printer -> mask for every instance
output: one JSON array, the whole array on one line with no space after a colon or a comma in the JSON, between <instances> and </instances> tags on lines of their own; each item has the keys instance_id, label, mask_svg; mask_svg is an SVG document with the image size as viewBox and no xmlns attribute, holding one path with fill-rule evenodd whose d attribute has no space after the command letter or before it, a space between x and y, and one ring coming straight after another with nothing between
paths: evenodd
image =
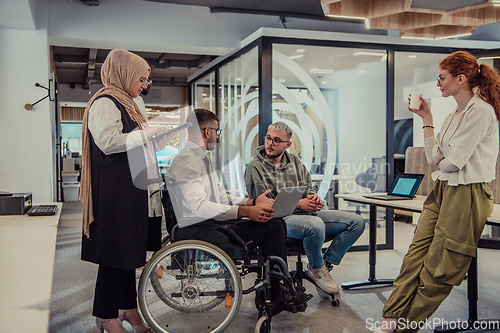
<instances>
[{"instance_id":1,"label":"printer","mask_svg":"<svg viewBox=\"0 0 500 333\"><path fill-rule=\"evenodd\" d=\"M32 193L14 193L4 192L0 191L0 215L22 215L26 213L30 209L32 205Z\"/></svg>"}]
</instances>

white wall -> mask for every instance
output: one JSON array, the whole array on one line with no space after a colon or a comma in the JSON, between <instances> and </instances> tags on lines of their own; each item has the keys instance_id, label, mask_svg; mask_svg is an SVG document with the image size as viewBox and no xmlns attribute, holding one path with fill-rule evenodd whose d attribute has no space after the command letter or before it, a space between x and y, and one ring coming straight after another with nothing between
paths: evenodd
<instances>
[{"instance_id":1,"label":"white wall","mask_svg":"<svg viewBox=\"0 0 500 333\"><path fill-rule=\"evenodd\" d=\"M385 79L386 65L384 61L364 64L357 69L334 73L334 81L338 83L339 95L339 133L338 137L339 157L339 175L351 177L342 179L339 183L339 190L343 192L355 192L366 190L357 186L355 182L356 175L363 172L371 166L372 158L384 156L386 149L385 145L386 113L386 83ZM359 73L360 68L366 71L363 73Z\"/></svg>"},{"instance_id":2,"label":"white wall","mask_svg":"<svg viewBox=\"0 0 500 333\"><path fill-rule=\"evenodd\" d=\"M0 71L2 78L0 85L0 189L5 191L18 192L32 192L34 202L54 200L53 185L53 174L55 169L53 165L53 111L53 103L49 103L47 99L35 105L31 111L26 111L23 106L27 103L33 103L46 95L46 90L33 86L37 82L47 87L49 76L49 60L46 28L43 26L44 16L43 6L41 16L37 20L43 25L37 30L0 29Z\"/></svg>"}]
</instances>

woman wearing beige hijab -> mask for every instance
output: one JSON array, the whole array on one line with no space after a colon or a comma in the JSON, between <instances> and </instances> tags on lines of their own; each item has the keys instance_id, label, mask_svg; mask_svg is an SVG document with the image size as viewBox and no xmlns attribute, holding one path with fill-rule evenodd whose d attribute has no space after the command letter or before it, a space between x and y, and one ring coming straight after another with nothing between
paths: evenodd
<instances>
[{"instance_id":1,"label":"woman wearing beige hijab","mask_svg":"<svg viewBox=\"0 0 500 333\"><path fill-rule=\"evenodd\" d=\"M81 259L99 265L94 297L93 314L96 318L96 323L102 332L119 333L123 332L122 319L130 323L135 333L142 332L149 332L150 328L145 326L137 310L136 274L135 269L145 264L148 238L148 191L135 186L130 171L128 155L134 149L144 149L147 139L164 128L148 125L146 119L132 99L139 96L149 83L150 68L144 59L128 51L116 49L110 52L102 66L101 75L104 86L90 100L85 110L82 133L83 143L82 185L79 199L84 203L83 233ZM164 138L157 143L159 149L164 147L170 138Z\"/></svg>"}]
</instances>

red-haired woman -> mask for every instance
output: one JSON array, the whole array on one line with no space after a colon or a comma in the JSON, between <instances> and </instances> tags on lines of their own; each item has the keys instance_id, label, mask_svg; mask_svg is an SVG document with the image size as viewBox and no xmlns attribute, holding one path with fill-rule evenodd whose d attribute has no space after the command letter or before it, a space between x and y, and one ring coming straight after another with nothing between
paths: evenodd
<instances>
[{"instance_id":1,"label":"red-haired woman","mask_svg":"<svg viewBox=\"0 0 500 333\"><path fill-rule=\"evenodd\" d=\"M439 167L431 176L435 182L432 190L425 202L412 243L403 261L400 273L394 282L394 289L383 310L383 320L377 332L416 332L435 311L452 290L453 286L458 285L463 281L472 259L476 255L477 245L487 219L493 208L492 192L488 183L495 178L495 169L499 146L498 122L500 118L500 77L496 70L484 64L479 65L475 57L463 50L451 54L439 63L439 75L437 84L443 97L453 96L457 103L457 109L446 118L439 133L434 136L433 117L428 103L422 98L419 110L409 109L423 118L424 143L428 163Z\"/></svg>"}]
</instances>

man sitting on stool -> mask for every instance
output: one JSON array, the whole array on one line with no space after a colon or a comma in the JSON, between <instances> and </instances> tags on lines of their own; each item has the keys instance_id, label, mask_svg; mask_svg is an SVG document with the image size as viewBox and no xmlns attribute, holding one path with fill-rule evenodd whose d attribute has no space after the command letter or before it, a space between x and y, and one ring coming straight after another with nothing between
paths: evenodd
<instances>
[{"instance_id":1,"label":"man sitting on stool","mask_svg":"<svg viewBox=\"0 0 500 333\"><path fill-rule=\"evenodd\" d=\"M364 222L361 216L351 213L333 210L323 210L324 205L312 187L311 176L307 169L298 157L285 151L291 146L292 131L289 126L282 122L277 122L269 125L264 146L256 147L255 156L248 165L245 174L247 191L250 198L255 198L269 190L272 191L267 195L274 199L282 187L289 186L309 186L299 202L293 215L284 218L287 226L287 237L297 239L303 239L303 244L308 260L308 274L322 290L330 294L339 293L339 289L329 272L334 265L339 265L344 255L364 231ZM325 235L333 235L334 237L324 256L322 252L322 246L325 240Z\"/></svg>"}]
</instances>

